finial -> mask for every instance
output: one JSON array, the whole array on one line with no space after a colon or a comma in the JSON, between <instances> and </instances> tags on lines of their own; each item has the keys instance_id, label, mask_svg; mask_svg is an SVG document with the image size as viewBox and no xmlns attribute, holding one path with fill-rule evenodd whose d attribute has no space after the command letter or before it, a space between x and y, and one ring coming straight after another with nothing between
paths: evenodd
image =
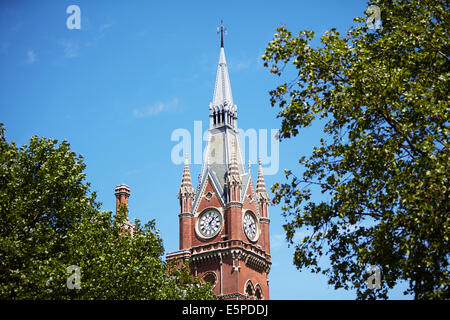
<instances>
[{"instance_id":1,"label":"finial","mask_svg":"<svg viewBox=\"0 0 450 320\"><path fill-rule=\"evenodd\" d=\"M263 165L262 164L260 156L258 159L259 166Z\"/></svg>"},{"instance_id":2,"label":"finial","mask_svg":"<svg viewBox=\"0 0 450 320\"><path fill-rule=\"evenodd\" d=\"M223 34L225 30L225 34L227 34L227 30L226 27L223 26L223 21L222 19L220 25L217 29L217 31L218 35L220 31L221 37L221 48L223 48L224 47L223 42Z\"/></svg>"}]
</instances>

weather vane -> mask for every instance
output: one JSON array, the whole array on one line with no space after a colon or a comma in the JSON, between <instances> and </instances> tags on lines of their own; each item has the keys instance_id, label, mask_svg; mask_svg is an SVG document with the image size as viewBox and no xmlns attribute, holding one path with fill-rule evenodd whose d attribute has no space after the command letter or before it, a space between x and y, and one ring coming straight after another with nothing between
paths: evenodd
<instances>
[{"instance_id":1,"label":"weather vane","mask_svg":"<svg viewBox=\"0 0 450 320\"><path fill-rule=\"evenodd\" d=\"M217 34L219 34L220 32L221 38L221 47L225 47L223 45L223 33L227 34L227 30L226 27L224 27L222 19L219 27L217 27Z\"/></svg>"}]
</instances>

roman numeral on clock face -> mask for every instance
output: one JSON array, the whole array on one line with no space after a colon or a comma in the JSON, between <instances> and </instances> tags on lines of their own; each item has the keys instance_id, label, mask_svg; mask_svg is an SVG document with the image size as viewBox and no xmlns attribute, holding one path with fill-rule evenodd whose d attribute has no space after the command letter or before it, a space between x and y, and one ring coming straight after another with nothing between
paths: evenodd
<instances>
[{"instance_id":1,"label":"roman numeral on clock face","mask_svg":"<svg viewBox=\"0 0 450 320\"><path fill-rule=\"evenodd\" d=\"M215 211L209 211L201 215L199 222L199 230L202 235L208 237L218 233L219 230L221 226L221 219L219 215L220 214Z\"/></svg>"}]
</instances>

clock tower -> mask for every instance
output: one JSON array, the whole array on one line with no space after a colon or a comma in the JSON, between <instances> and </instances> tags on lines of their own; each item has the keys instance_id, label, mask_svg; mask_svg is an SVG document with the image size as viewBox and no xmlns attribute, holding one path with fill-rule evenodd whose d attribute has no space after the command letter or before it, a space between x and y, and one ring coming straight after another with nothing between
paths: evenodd
<instances>
[{"instance_id":1,"label":"clock tower","mask_svg":"<svg viewBox=\"0 0 450 320\"><path fill-rule=\"evenodd\" d=\"M221 47L213 99L209 106L209 137L205 152L202 169L196 190L192 186L188 155L186 155L181 184L178 194L180 208L179 215L179 251L168 253L165 259L170 260L188 261L193 275L198 276L212 284L214 292L220 299L269 299L269 289L268 274L271 267L268 208L270 199L267 192L260 161L256 184L256 189L252 179L250 163L247 169L244 167L239 146L239 136L237 128L237 107L233 101L223 42L223 32L225 28L221 24Z\"/></svg>"}]
</instances>

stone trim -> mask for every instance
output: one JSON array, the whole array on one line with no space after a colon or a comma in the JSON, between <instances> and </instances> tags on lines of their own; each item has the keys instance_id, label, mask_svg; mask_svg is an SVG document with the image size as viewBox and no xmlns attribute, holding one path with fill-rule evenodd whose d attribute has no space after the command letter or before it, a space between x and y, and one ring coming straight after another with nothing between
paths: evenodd
<instances>
[{"instance_id":1,"label":"stone trim","mask_svg":"<svg viewBox=\"0 0 450 320\"><path fill-rule=\"evenodd\" d=\"M230 294L225 294L217 296L217 297L219 300L230 299L247 300L248 300L248 296L240 293L232 293Z\"/></svg>"},{"instance_id":2,"label":"stone trim","mask_svg":"<svg viewBox=\"0 0 450 320\"><path fill-rule=\"evenodd\" d=\"M269 224L270 223L270 219L265 217L260 217L259 220L260 222Z\"/></svg>"},{"instance_id":3,"label":"stone trim","mask_svg":"<svg viewBox=\"0 0 450 320\"><path fill-rule=\"evenodd\" d=\"M205 245L193 247L191 250L189 259L193 265L197 265L197 266L211 263L221 261L222 257L231 256L233 260L243 261L250 267L254 268L255 270L262 271L269 274L271 268L270 255L253 244L243 242L242 240L227 240Z\"/></svg>"}]
</instances>

